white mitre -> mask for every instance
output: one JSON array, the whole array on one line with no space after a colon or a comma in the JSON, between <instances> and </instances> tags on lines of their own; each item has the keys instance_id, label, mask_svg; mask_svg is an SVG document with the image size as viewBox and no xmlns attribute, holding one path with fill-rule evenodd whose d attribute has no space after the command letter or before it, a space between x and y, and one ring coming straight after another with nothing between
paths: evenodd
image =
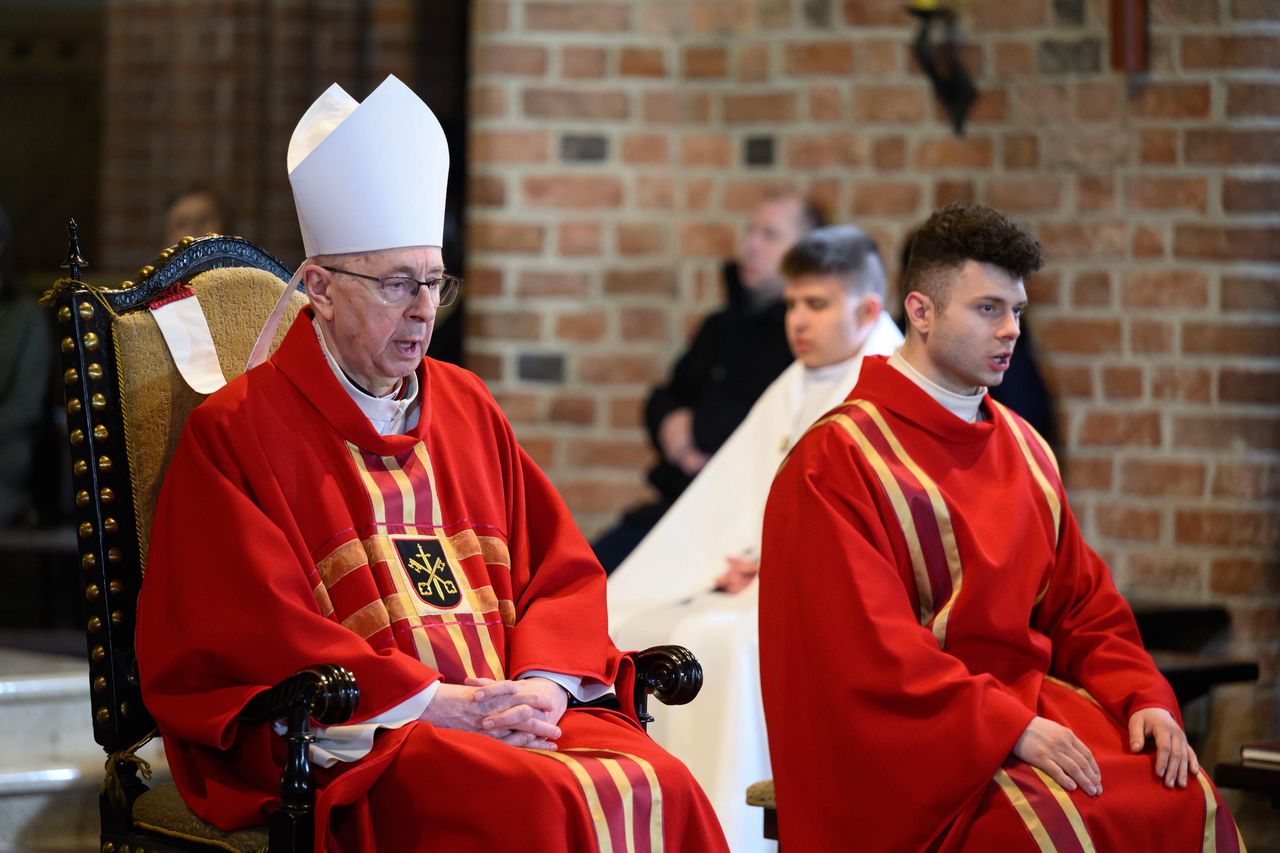
<instances>
[{"instance_id":1,"label":"white mitre","mask_svg":"<svg viewBox=\"0 0 1280 853\"><path fill-rule=\"evenodd\" d=\"M288 171L307 257L415 246L441 246L449 161L448 147L441 125L426 104L396 77L390 76L360 104L335 83L305 112L292 134L287 157Z\"/></svg>"}]
</instances>

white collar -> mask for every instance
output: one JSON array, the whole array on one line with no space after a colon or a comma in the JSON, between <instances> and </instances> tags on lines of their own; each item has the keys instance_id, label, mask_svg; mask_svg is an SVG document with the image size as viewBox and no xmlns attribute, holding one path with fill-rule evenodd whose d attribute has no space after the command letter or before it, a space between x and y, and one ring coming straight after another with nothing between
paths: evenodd
<instances>
[{"instance_id":1,"label":"white collar","mask_svg":"<svg viewBox=\"0 0 1280 853\"><path fill-rule=\"evenodd\" d=\"M330 351L320 324L313 319L313 326L323 354L339 383L369 420L380 435L400 434L413 425L407 416L418 400L419 386L415 371L405 379L405 393L397 399L397 393L402 386L398 385L387 396L379 397L368 394L349 379Z\"/></svg>"},{"instance_id":2,"label":"white collar","mask_svg":"<svg viewBox=\"0 0 1280 853\"><path fill-rule=\"evenodd\" d=\"M987 392L985 387L979 389L977 393L970 395L959 394L942 387L922 374L903 357L899 348L888 358L888 364L896 369L929 394L929 396L955 416L968 423L975 423L979 420L980 405Z\"/></svg>"},{"instance_id":3,"label":"white collar","mask_svg":"<svg viewBox=\"0 0 1280 853\"><path fill-rule=\"evenodd\" d=\"M860 351L847 359L832 364L814 368L805 367L804 376L806 383L829 384L838 380L850 367L853 361L861 355Z\"/></svg>"}]
</instances>

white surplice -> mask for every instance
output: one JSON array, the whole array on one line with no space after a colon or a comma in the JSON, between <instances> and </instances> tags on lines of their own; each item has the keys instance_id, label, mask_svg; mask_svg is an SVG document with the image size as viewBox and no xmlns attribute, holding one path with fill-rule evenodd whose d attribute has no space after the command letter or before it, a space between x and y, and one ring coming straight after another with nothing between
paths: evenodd
<instances>
[{"instance_id":1,"label":"white surplice","mask_svg":"<svg viewBox=\"0 0 1280 853\"><path fill-rule=\"evenodd\" d=\"M758 558L765 504L775 472L789 449L815 419L844 400L855 384L863 355L889 355L904 339L887 314L882 311L861 353L846 362L813 371L794 361L765 391L736 430L644 540L608 579L610 633L621 649L639 649L672 642L688 647L702 663L706 682L692 705L659 708L649 731L656 740L687 765L710 798L734 853L773 850L776 845L761 838L761 811L744 804L746 786L771 775L759 682L757 623L758 583L735 595L713 592L713 582L727 567L727 556Z\"/></svg>"}]
</instances>

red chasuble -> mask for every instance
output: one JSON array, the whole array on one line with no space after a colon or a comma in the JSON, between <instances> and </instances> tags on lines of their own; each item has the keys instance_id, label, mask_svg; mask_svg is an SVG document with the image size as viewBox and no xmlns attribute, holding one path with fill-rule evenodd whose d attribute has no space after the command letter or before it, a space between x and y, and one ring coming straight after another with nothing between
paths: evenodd
<instances>
[{"instance_id":1,"label":"red chasuble","mask_svg":"<svg viewBox=\"0 0 1280 853\"><path fill-rule=\"evenodd\" d=\"M986 421L967 425L880 358L867 358L851 396L812 428L784 462L770 493L763 537L760 607L762 685L784 851L1036 850L1040 851L1237 850L1238 830L1204 772L1182 789L1167 790L1154 774L1155 751L1127 752L1127 720L1134 711L1156 705L1180 718L1174 695L1142 647L1131 612L1115 589L1106 566L1081 539L1051 452L1030 426L988 397L982 404ZM1096 798L1066 790L1010 753L1023 730L1036 714L1065 725L1087 744L1101 769L1103 794Z\"/></svg>"},{"instance_id":2,"label":"red chasuble","mask_svg":"<svg viewBox=\"0 0 1280 853\"><path fill-rule=\"evenodd\" d=\"M282 745L266 726L240 725L235 717L253 696L303 667L323 662L341 664L356 674L362 696L353 724L387 711L439 679L456 684L471 676L515 678L534 669L578 676L587 684L615 682L620 697L630 696L634 671L606 636L605 576L551 484L519 446L495 402L473 374L429 359L419 367L422 412L409 434L381 437L336 380L320 350L308 310L302 313L273 359L216 392L190 416L159 499L140 603L137 645L144 695L162 732L176 784L197 815L225 829L260 824L277 801ZM379 733L367 757L318 771L317 840L330 849L662 849L725 849L713 811L685 768L646 738L631 713L581 709L564 714L558 752L517 749L481 735L436 728L420 721Z\"/></svg>"}]
</instances>

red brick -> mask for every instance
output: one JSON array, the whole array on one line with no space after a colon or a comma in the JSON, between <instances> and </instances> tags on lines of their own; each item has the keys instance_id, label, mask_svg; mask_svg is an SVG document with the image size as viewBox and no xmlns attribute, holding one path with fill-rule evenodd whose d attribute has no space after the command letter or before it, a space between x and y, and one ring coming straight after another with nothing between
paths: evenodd
<instances>
[{"instance_id":1,"label":"red brick","mask_svg":"<svg viewBox=\"0 0 1280 853\"><path fill-rule=\"evenodd\" d=\"M1125 192L1127 208L1131 210L1146 211L1182 210L1203 212L1207 209L1208 193L1208 182L1206 178L1192 177L1132 177L1125 180Z\"/></svg>"},{"instance_id":2,"label":"red brick","mask_svg":"<svg viewBox=\"0 0 1280 853\"><path fill-rule=\"evenodd\" d=\"M1210 591L1217 594L1246 596L1252 598L1262 595L1272 595L1280 592L1280 563L1275 556L1265 558L1253 557L1229 557L1213 560L1210 570Z\"/></svg>"},{"instance_id":3,"label":"red brick","mask_svg":"<svg viewBox=\"0 0 1280 853\"><path fill-rule=\"evenodd\" d=\"M481 175L473 174L468 177L467 201L468 205L499 207L504 206L506 201L505 181L502 177L490 175Z\"/></svg>"},{"instance_id":4,"label":"red brick","mask_svg":"<svg viewBox=\"0 0 1280 853\"><path fill-rule=\"evenodd\" d=\"M557 250L561 256L594 256L601 254L602 238L602 232L600 224L595 222L565 222L558 227Z\"/></svg>"},{"instance_id":5,"label":"red brick","mask_svg":"<svg viewBox=\"0 0 1280 853\"><path fill-rule=\"evenodd\" d=\"M1048 352L1059 353L1116 353L1120 352L1121 328L1118 320L1055 319L1042 319L1036 323L1036 336L1040 345Z\"/></svg>"},{"instance_id":6,"label":"red brick","mask_svg":"<svg viewBox=\"0 0 1280 853\"><path fill-rule=\"evenodd\" d=\"M596 417L596 404L591 398L578 396L556 396L550 402L548 416L550 421L554 423L584 425L594 424Z\"/></svg>"},{"instance_id":7,"label":"red brick","mask_svg":"<svg viewBox=\"0 0 1280 853\"><path fill-rule=\"evenodd\" d=\"M684 197L683 208L687 211L705 211L709 209L713 187L712 179L707 178L691 178L686 180L684 188Z\"/></svg>"},{"instance_id":8,"label":"red brick","mask_svg":"<svg viewBox=\"0 0 1280 853\"><path fill-rule=\"evenodd\" d=\"M604 289L606 295L649 295L674 296L677 291L677 281L674 273L669 267L652 267L644 268L606 271Z\"/></svg>"},{"instance_id":9,"label":"red brick","mask_svg":"<svg viewBox=\"0 0 1280 853\"><path fill-rule=\"evenodd\" d=\"M1110 307L1112 299L1112 288L1110 274L1104 270L1081 271L1075 275L1072 287L1072 296L1071 303L1073 307Z\"/></svg>"},{"instance_id":10,"label":"red brick","mask_svg":"<svg viewBox=\"0 0 1280 853\"><path fill-rule=\"evenodd\" d=\"M727 49L722 46L695 46L686 48L683 53L682 72L684 77L692 79L722 78L726 76L728 71L728 60Z\"/></svg>"},{"instance_id":11,"label":"red brick","mask_svg":"<svg viewBox=\"0 0 1280 853\"><path fill-rule=\"evenodd\" d=\"M793 42L786 45L784 67L788 75L830 75L847 76L853 73L854 55L852 43L847 41L822 41L818 42Z\"/></svg>"},{"instance_id":12,"label":"red brick","mask_svg":"<svg viewBox=\"0 0 1280 853\"><path fill-rule=\"evenodd\" d=\"M1005 122L1008 110L1008 95L1003 89L986 89L981 92L971 108L966 123L976 124ZM934 116L939 121L950 121L949 113L943 108L941 104L935 101L933 105Z\"/></svg>"},{"instance_id":13,"label":"red brick","mask_svg":"<svg viewBox=\"0 0 1280 853\"><path fill-rule=\"evenodd\" d=\"M1280 162L1280 146L1276 142L1275 132L1271 130L1236 130L1214 129L1210 130L1191 130L1187 132L1185 157L1187 163L1199 165L1228 165L1232 166L1273 164Z\"/></svg>"},{"instance_id":14,"label":"red brick","mask_svg":"<svg viewBox=\"0 0 1280 853\"><path fill-rule=\"evenodd\" d=\"M1141 368L1133 367L1112 366L1103 368L1102 373L1103 397L1108 400L1133 400L1141 397L1143 393L1143 372Z\"/></svg>"},{"instance_id":15,"label":"red brick","mask_svg":"<svg viewBox=\"0 0 1280 853\"><path fill-rule=\"evenodd\" d=\"M1107 492L1111 490L1113 478L1113 462L1111 456L1091 457L1073 453L1065 459L1064 477L1069 490L1073 494L1079 492Z\"/></svg>"},{"instance_id":16,"label":"red brick","mask_svg":"<svg viewBox=\"0 0 1280 853\"><path fill-rule=\"evenodd\" d=\"M1164 258L1168 255L1164 230L1161 226L1139 225L1134 228L1131 244L1131 252L1135 258L1146 259Z\"/></svg>"},{"instance_id":17,"label":"red brick","mask_svg":"<svg viewBox=\"0 0 1280 853\"><path fill-rule=\"evenodd\" d=\"M670 162L669 135L662 133L632 133L622 138L622 161L628 165L660 165Z\"/></svg>"},{"instance_id":18,"label":"red brick","mask_svg":"<svg viewBox=\"0 0 1280 853\"><path fill-rule=\"evenodd\" d=\"M1133 541L1155 541L1159 537L1161 526L1161 512L1155 509L1142 509L1122 504L1108 503L1097 505L1094 515L1095 526L1101 535L1112 538Z\"/></svg>"},{"instance_id":19,"label":"red brick","mask_svg":"<svg viewBox=\"0 0 1280 853\"><path fill-rule=\"evenodd\" d=\"M851 210L856 217L869 216L912 216L918 211L922 198L922 190L920 184L913 182L882 182L860 181L853 184L853 199Z\"/></svg>"},{"instance_id":20,"label":"red brick","mask_svg":"<svg viewBox=\"0 0 1280 853\"><path fill-rule=\"evenodd\" d=\"M811 86L808 91L808 113L811 120L821 122L831 122L838 121L844 117L845 86L825 85Z\"/></svg>"},{"instance_id":21,"label":"red brick","mask_svg":"<svg viewBox=\"0 0 1280 853\"><path fill-rule=\"evenodd\" d=\"M1238 36L1216 35L1211 36L1189 35L1183 37L1181 47L1182 68L1190 70L1205 69L1240 69L1253 68L1272 71L1280 65L1280 42L1272 36Z\"/></svg>"},{"instance_id":22,"label":"red brick","mask_svg":"<svg viewBox=\"0 0 1280 853\"><path fill-rule=\"evenodd\" d=\"M686 136L681 142L681 163L686 166L704 166L726 168L732 164L734 151L733 141L729 136L719 133L705 133Z\"/></svg>"},{"instance_id":23,"label":"red brick","mask_svg":"<svg viewBox=\"0 0 1280 853\"><path fill-rule=\"evenodd\" d=\"M1188 322L1183 325L1183 352L1189 354L1205 354L1271 357L1280 356L1280 323L1228 323Z\"/></svg>"},{"instance_id":24,"label":"red brick","mask_svg":"<svg viewBox=\"0 0 1280 853\"><path fill-rule=\"evenodd\" d=\"M525 254L537 254L541 252L546 229L539 225L521 223L472 220L468 225L467 232L468 246L473 251Z\"/></svg>"},{"instance_id":25,"label":"red brick","mask_svg":"<svg viewBox=\"0 0 1280 853\"><path fill-rule=\"evenodd\" d=\"M1125 274L1122 285L1122 305L1131 308L1202 308L1208 304L1208 277L1200 271L1181 269L1148 269Z\"/></svg>"},{"instance_id":26,"label":"red brick","mask_svg":"<svg viewBox=\"0 0 1280 853\"><path fill-rule=\"evenodd\" d=\"M981 32L1008 30L1018 30L1040 26L1048 23L1048 12L1049 4L1035 0L973 0L969 4L969 13L972 17L974 31Z\"/></svg>"},{"instance_id":27,"label":"red brick","mask_svg":"<svg viewBox=\"0 0 1280 853\"><path fill-rule=\"evenodd\" d=\"M989 138L968 137L963 139L952 138L923 140L918 145L915 162L916 168L924 170L943 168L989 168L993 161L992 143Z\"/></svg>"},{"instance_id":28,"label":"red brick","mask_svg":"<svg viewBox=\"0 0 1280 853\"><path fill-rule=\"evenodd\" d=\"M662 377L663 368L655 358L648 356L620 355L609 355L605 356L585 355L579 359L578 371L581 381L596 384L631 384L640 383L650 386Z\"/></svg>"},{"instance_id":29,"label":"red brick","mask_svg":"<svg viewBox=\"0 0 1280 853\"><path fill-rule=\"evenodd\" d=\"M1232 117L1261 116L1280 116L1280 85L1264 83L1229 82L1227 92L1227 116Z\"/></svg>"},{"instance_id":30,"label":"red brick","mask_svg":"<svg viewBox=\"0 0 1280 853\"><path fill-rule=\"evenodd\" d=\"M645 223L621 223L616 226L615 238L617 250L620 255L630 256L658 254L665 250L667 243L667 226L661 224Z\"/></svg>"},{"instance_id":31,"label":"red brick","mask_svg":"<svg viewBox=\"0 0 1280 853\"><path fill-rule=\"evenodd\" d=\"M617 91L594 92L590 91L555 89L526 89L523 93L523 110L525 115L532 118L609 119L625 119L630 113L630 103L626 93Z\"/></svg>"},{"instance_id":32,"label":"red brick","mask_svg":"<svg viewBox=\"0 0 1280 853\"><path fill-rule=\"evenodd\" d=\"M530 311L483 311L473 309L467 312L467 333L486 340L513 340L520 341L537 340L540 336L541 314Z\"/></svg>"},{"instance_id":33,"label":"red brick","mask_svg":"<svg viewBox=\"0 0 1280 853\"><path fill-rule=\"evenodd\" d=\"M1146 354L1167 353L1171 351L1173 339L1173 328L1171 324L1163 321L1143 320L1132 320L1130 326L1129 342L1131 350L1136 353Z\"/></svg>"},{"instance_id":34,"label":"red brick","mask_svg":"<svg viewBox=\"0 0 1280 853\"><path fill-rule=\"evenodd\" d=\"M1144 128L1139 130L1139 140L1140 159L1143 164L1158 165L1173 165L1177 163L1178 151L1178 133L1175 129L1163 128Z\"/></svg>"},{"instance_id":35,"label":"red brick","mask_svg":"<svg viewBox=\"0 0 1280 853\"><path fill-rule=\"evenodd\" d=\"M633 441L602 440L596 439L579 439L568 444L568 460L570 464L591 468L622 469L633 471L642 470L652 465L654 461L654 450L646 444Z\"/></svg>"},{"instance_id":36,"label":"red brick","mask_svg":"<svg viewBox=\"0 0 1280 853\"><path fill-rule=\"evenodd\" d=\"M1185 462L1154 459L1130 459L1123 463L1121 469L1121 491L1130 494L1159 497L1198 497L1203 495L1206 481L1206 468L1202 462Z\"/></svg>"},{"instance_id":37,"label":"red brick","mask_svg":"<svg viewBox=\"0 0 1280 853\"><path fill-rule=\"evenodd\" d=\"M1231 213L1273 213L1280 210L1280 180L1254 180L1223 178L1222 203L1224 211Z\"/></svg>"},{"instance_id":38,"label":"red brick","mask_svg":"<svg viewBox=\"0 0 1280 853\"><path fill-rule=\"evenodd\" d=\"M940 208L952 203L976 200L976 193L974 183L970 180L937 180L934 189L934 208Z\"/></svg>"},{"instance_id":39,"label":"red brick","mask_svg":"<svg viewBox=\"0 0 1280 853\"><path fill-rule=\"evenodd\" d=\"M1154 0L1150 6L1151 21L1163 27L1185 25L1191 23L1217 23L1220 18L1220 11L1217 3L1206 3L1201 0Z\"/></svg>"},{"instance_id":40,"label":"red brick","mask_svg":"<svg viewBox=\"0 0 1280 853\"><path fill-rule=\"evenodd\" d=\"M901 3L894 0L844 0L843 11L845 23L855 27L902 27L906 25Z\"/></svg>"},{"instance_id":41,"label":"red brick","mask_svg":"<svg viewBox=\"0 0 1280 853\"><path fill-rule=\"evenodd\" d=\"M1045 374L1047 383L1058 397L1088 400L1094 398L1094 373L1090 367L1058 364L1045 364L1042 368Z\"/></svg>"},{"instance_id":42,"label":"red brick","mask_svg":"<svg viewBox=\"0 0 1280 853\"><path fill-rule=\"evenodd\" d=\"M1129 99L1129 107L1132 114L1140 118L1184 119L1208 117L1210 108L1210 86L1206 83L1151 83L1142 88L1137 97Z\"/></svg>"},{"instance_id":43,"label":"red brick","mask_svg":"<svg viewBox=\"0 0 1280 853\"><path fill-rule=\"evenodd\" d=\"M1060 207L1062 194L1062 185L1060 179L1047 176L1022 178L990 178L986 186L986 200L989 205L1011 213L1052 211Z\"/></svg>"},{"instance_id":44,"label":"red brick","mask_svg":"<svg viewBox=\"0 0 1280 853\"><path fill-rule=\"evenodd\" d=\"M1033 47L1027 42L1019 41L1017 42L997 42L994 47L995 74L1002 79L1020 75L1026 75L1035 71L1035 58Z\"/></svg>"},{"instance_id":45,"label":"red brick","mask_svg":"<svg viewBox=\"0 0 1280 853\"><path fill-rule=\"evenodd\" d=\"M471 85L468 94L468 114L471 119L501 117L507 114L506 92L501 86L486 85Z\"/></svg>"},{"instance_id":46,"label":"red brick","mask_svg":"<svg viewBox=\"0 0 1280 853\"><path fill-rule=\"evenodd\" d=\"M1077 440L1079 445L1124 446L1160 446L1162 432L1159 413L1127 411L1123 413L1090 412L1085 415L1080 424Z\"/></svg>"},{"instance_id":47,"label":"red brick","mask_svg":"<svg viewBox=\"0 0 1280 853\"><path fill-rule=\"evenodd\" d=\"M557 339L582 342L602 340L606 330L606 319L603 313L598 311L574 313L561 314L556 319L555 335Z\"/></svg>"},{"instance_id":48,"label":"red brick","mask_svg":"<svg viewBox=\"0 0 1280 853\"><path fill-rule=\"evenodd\" d=\"M1038 230L1038 236L1050 258L1074 259L1118 257L1123 255L1127 240L1127 228L1125 222L1118 220L1098 222L1043 223Z\"/></svg>"},{"instance_id":49,"label":"red brick","mask_svg":"<svg viewBox=\"0 0 1280 853\"><path fill-rule=\"evenodd\" d=\"M1263 417L1224 415L1181 415L1174 418L1173 445L1180 448L1194 448L1280 450L1280 431L1275 430L1275 418L1270 416Z\"/></svg>"},{"instance_id":50,"label":"red brick","mask_svg":"<svg viewBox=\"0 0 1280 853\"><path fill-rule=\"evenodd\" d=\"M629 341L666 341L669 336L669 328L670 311L664 308L623 308L619 316L622 339Z\"/></svg>"},{"instance_id":51,"label":"red brick","mask_svg":"<svg viewBox=\"0 0 1280 853\"><path fill-rule=\"evenodd\" d=\"M906 165L907 141L905 137L899 136L891 136L873 140L871 157L872 163L877 171L899 171Z\"/></svg>"},{"instance_id":52,"label":"red brick","mask_svg":"<svg viewBox=\"0 0 1280 853\"><path fill-rule=\"evenodd\" d=\"M672 209L675 205L675 182L669 175L640 175L636 180L636 204L643 209Z\"/></svg>"},{"instance_id":53,"label":"red brick","mask_svg":"<svg viewBox=\"0 0 1280 853\"><path fill-rule=\"evenodd\" d=\"M754 23L753 6L744 0L707 0L703 2L688 3L689 29L696 34L715 34L727 35L743 32Z\"/></svg>"},{"instance_id":54,"label":"red brick","mask_svg":"<svg viewBox=\"0 0 1280 853\"><path fill-rule=\"evenodd\" d=\"M524 23L527 30L542 31L621 33L628 31L631 25L629 4L565 2L531 2L526 5L524 11Z\"/></svg>"},{"instance_id":55,"label":"red brick","mask_svg":"<svg viewBox=\"0 0 1280 853\"><path fill-rule=\"evenodd\" d=\"M488 33L506 30L509 24L509 3L505 0L477 0L472 4L473 14L473 25L478 33Z\"/></svg>"},{"instance_id":56,"label":"red brick","mask_svg":"<svg viewBox=\"0 0 1280 853\"><path fill-rule=\"evenodd\" d=\"M1217 463L1213 485L1213 494L1215 498L1224 498L1257 501L1280 498L1280 464L1259 462L1237 463L1229 463L1221 461Z\"/></svg>"},{"instance_id":57,"label":"red brick","mask_svg":"<svg viewBox=\"0 0 1280 853\"><path fill-rule=\"evenodd\" d=\"M477 374L482 379L488 382L502 381L504 373L504 361L502 356L497 354L472 352L469 348L465 355L464 362L466 368Z\"/></svg>"},{"instance_id":58,"label":"red brick","mask_svg":"<svg viewBox=\"0 0 1280 853\"><path fill-rule=\"evenodd\" d=\"M1024 85L1014 89L1014 109L1020 125L1032 127L1041 126L1045 124L1059 124L1071 121L1074 113L1071 101L1070 89L1065 85L1057 83L1041 83L1032 85Z\"/></svg>"},{"instance_id":59,"label":"red brick","mask_svg":"<svg viewBox=\"0 0 1280 853\"><path fill-rule=\"evenodd\" d=\"M866 160L866 139L860 135L849 133L828 133L816 135L793 135L786 138L784 155L786 164L791 168L819 168L829 166L858 166Z\"/></svg>"},{"instance_id":60,"label":"red brick","mask_svg":"<svg viewBox=\"0 0 1280 853\"><path fill-rule=\"evenodd\" d=\"M855 74L867 76L882 76L896 74L902 67L901 59L904 53L902 44L896 40L884 39L871 39L855 43L854 50Z\"/></svg>"},{"instance_id":61,"label":"red brick","mask_svg":"<svg viewBox=\"0 0 1280 853\"><path fill-rule=\"evenodd\" d=\"M716 223L693 223L682 226L680 234L680 250L682 254L721 257L732 255L737 242L737 229L731 225Z\"/></svg>"},{"instance_id":62,"label":"red brick","mask_svg":"<svg viewBox=\"0 0 1280 853\"><path fill-rule=\"evenodd\" d=\"M1081 212L1113 212L1116 208L1116 194L1115 181L1112 176L1104 176L1084 175L1077 178L1076 193L1076 207Z\"/></svg>"},{"instance_id":63,"label":"red brick","mask_svg":"<svg viewBox=\"0 0 1280 853\"><path fill-rule=\"evenodd\" d=\"M510 422L531 424L539 422L539 403L540 399L537 394L510 392L495 393L495 400L502 411Z\"/></svg>"},{"instance_id":64,"label":"red brick","mask_svg":"<svg viewBox=\"0 0 1280 853\"><path fill-rule=\"evenodd\" d=\"M559 174L555 175L529 175L522 180L522 194L524 203L531 208L601 209L619 207L623 199L622 183L618 178L609 176Z\"/></svg>"},{"instance_id":65,"label":"red brick","mask_svg":"<svg viewBox=\"0 0 1280 853\"><path fill-rule=\"evenodd\" d=\"M643 101L643 114L646 122L651 123L697 125L705 124L710 114L710 97L704 92L693 92L678 90L644 92Z\"/></svg>"},{"instance_id":66,"label":"red brick","mask_svg":"<svg viewBox=\"0 0 1280 853\"><path fill-rule=\"evenodd\" d=\"M729 183L724 189L722 205L726 211L743 212L752 210L771 194L787 189L787 185L779 181L773 180L737 180Z\"/></svg>"},{"instance_id":67,"label":"red brick","mask_svg":"<svg viewBox=\"0 0 1280 853\"><path fill-rule=\"evenodd\" d=\"M870 123L918 123L925 117L927 105L927 92L918 86L864 85L855 86L853 113L856 121Z\"/></svg>"},{"instance_id":68,"label":"red brick","mask_svg":"<svg viewBox=\"0 0 1280 853\"><path fill-rule=\"evenodd\" d=\"M605 49L579 46L565 46L561 52L560 75L566 79L598 79L604 77L606 72L607 54Z\"/></svg>"},{"instance_id":69,"label":"red brick","mask_svg":"<svg viewBox=\"0 0 1280 853\"><path fill-rule=\"evenodd\" d=\"M1219 384L1218 397L1221 402L1272 404L1280 403L1280 371L1272 370L1246 370L1223 368L1219 375Z\"/></svg>"},{"instance_id":70,"label":"red brick","mask_svg":"<svg viewBox=\"0 0 1280 853\"><path fill-rule=\"evenodd\" d=\"M731 93L723 95L723 115L726 122L731 124L789 122L795 121L797 114L797 98L793 92L770 92L768 93Z\"/></svg>"},{"instance_id":71,"label":"red brick","mask_svg":"<svg viewBox=\"0 0 1280 853\"><path fill-rule=\"evenodd\" d=\"M770 76L770 56L767 45L759 43L739 44L736 49L735 72L736 79L742 82L762 82L768 80Z\"/></svg>"},{"instance_id":72,"label":"red brick","mask_svg":"<svg viewBox=\"0 0 1280 853\"><path fill-rule=\"evenodd\" d=\"M561 496L576 514L594 512L615 514L647 498L652 501L652 495L644 485L636 482L637 478L633 476L620 481L568 478L557 480L556 487Z\"/></svg>"},{"instance_id":73,"label":"red brick","mask_svg":"<svg viewBox=\"0 0 1280 853\"><path fill-rule=\"evenodd\" d=\"M1261 312L1270 313L1280 312L1280 278L1256 278L1244 276L1224 276L1221 285L1223 311Z\"/></svg>"},{"instance_id":74,"label":"red brick","mask_svg":"<svg viewBox=\"0 0 1280 853\"><path fill-rule=\"evenodd\" d=\"M1211 397L1212 376L1209 370L1196 368L1163 366L1152 368L1152 399L1208 403Z\"/></svg>"},{"instance_id":75,"label":"red brick","mask_svg":"<svg viewBox=\"0 0 1280 853\"><path fill-rule=\"evenodd\" d=\"M545 75L547 68L547 53L544 48L528 45L487 43L481 48L473 51L473 73L480 75L490 74L495 75L537 77Z\"/></svg>"},{"instance_id":76,"label":"red brick","mask_svg":"<svg viewBox=\"0 0 1280 853\"><path fill-rule=\"evenodd\" d=\"M1280 543L1280 527L1276 523L1276 514L1267 511L1223 510L1181 510L1175 513L1175 539L1180 544L1195 544L1246 547L1272 548Z\"/></svg>"},{"instance_id":77,"label":"red brick","mask_svg":"<svg viewBox=\"0 0 1280 853\"><path fill-rule=\"evenodd\" d=\"M790 26L792 18L791 0L758 0L756 6L759 28L764 29L785 29Z\"/></svg>"},{"instance_id":78,"label":"red brick","mask_svg":"<svg viewBox=\"0 0 1280 853\"><path fill-rule=\"evenodd\" d=\"M611 398L609 402L609 426L616 428L632 428L642 426L644 422L643 414L647 396L633 395L635 396L616 396Z\"/></svg>"},{"instance_id":79,"label":"red brick","mask_svg":"<svg viewBox=\"0 0 1280 853\"><path fill-rule=\"evenodd\" d=\"M550 135L546 130L479 130L470 134L469 145L469 156L473 164L544 163L549 159Z\"/></svg>"},{"instance_id":80,"label":"red brick","mask_svg":"<svg viewBox=\"0 0 1280 853\"><path fill-rule=\"evenodd\" d=\"M565 297L581 299L587 296L589 285L588 275L584 272L533 270L522 270L519 274L516 287L516 296L524 298Z\"/></svg>"},{"instance_id":81,"label":"red brick","mask_svg":"<svg viewBox=\"0 0 1280 853\"><path fill-rule=\"evenodd\" d=\"M1161 595L1171 598L1180 595L1198 595L1203 585L1203 568L1198 559L1164 549L1149 551L1127 551L1125 555L1125 566L1131 587L1159 590Z\"/></svg>"},{"instance_id":82,"label":"red brick","mask_svg":"<svg viewBox=\"0 0 1280 853\"><path fill-rule=\"evenodd\" d=\"M1264 21L1274 21L1280 14L1277 9L1275 0L1232 0L1230 13L1232 18L1237 21L1255 20Z\"/></svg>"},{"instance_id":83,"label":"red brick","mask_svg":"<svg viewBox=\"0 0 1280 853\"><path fill-rule=\"evenodd\" d=\"M619 54L619 75L623 77L662 77L667 75L665 51L660 48L623 47Z\"/></svg>"},{"instance_id":84,"label":"red brick","mask_svg":"<svg viewBox=\"0 0 1280 853\"><path fill-rule=\"evenodd\" d=\"M1227 261L1280 261L1280 227L1225 227L1177 225L1174 234L1174 252L1178 258Z\"/></svg>"},{"instance_id":85,"label":"red brick","mask_svg":"<svg viewBox=\"0 0 1280 853\"><path fill-rule=\"evenodd\" d=\"M1006 169L1025 169L1035 167L1039 163L1038 143L1035 135L1028 133L1015 133L1006 135L1003 139L1003 164Z\"/></svg>"},{"instance_id":86,"label":"red brick","mask_svg":"<svg viewBox=\"0 0 1280 853\"><path fill-rule=\"evenodd\" d=\"M1100 82L1089 82L1081 81L1076 90L1075 116L1082 121L1113 121L1119 113L1121 94L1117 83L1112 81Z\"/></svg>"}]
</instances>

